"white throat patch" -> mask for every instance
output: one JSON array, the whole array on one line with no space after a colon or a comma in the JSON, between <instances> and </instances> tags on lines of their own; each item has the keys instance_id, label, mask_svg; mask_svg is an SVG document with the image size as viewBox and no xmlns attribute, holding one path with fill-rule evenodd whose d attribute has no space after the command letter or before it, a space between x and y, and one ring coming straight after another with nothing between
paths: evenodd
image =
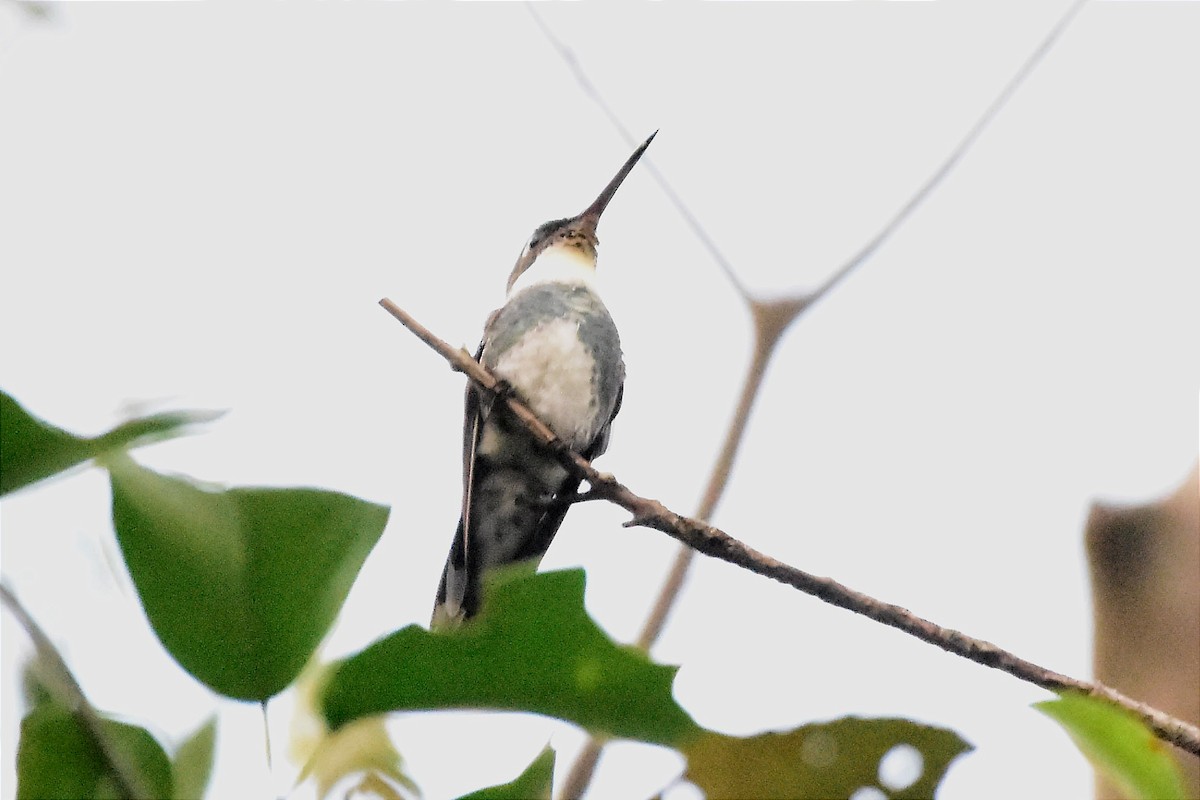
<instances>
[{"instance_id":1,"label":"white throat patch","mask_svg":"<svg viewBox=\"0 0 1200 800\"><path fill-rule=\"evenodd\" d=\"M536 284L550 282L585 285L595 289L595 259L590 257L577 247L559 244L548 246L537 258L517 279L508 293L510 297L523 289Z\"/></svg>"}]
</instances>

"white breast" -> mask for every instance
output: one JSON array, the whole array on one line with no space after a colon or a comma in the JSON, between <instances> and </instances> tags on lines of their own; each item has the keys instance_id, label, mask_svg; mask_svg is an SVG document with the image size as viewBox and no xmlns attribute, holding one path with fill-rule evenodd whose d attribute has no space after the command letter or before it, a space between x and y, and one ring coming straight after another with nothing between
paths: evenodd
<instances>
[{"instance_id":1,"label":"white breast","mask_svg":"<svg viewBox=\"0 0 1200 800\"><path fill-rule=\"evenodd\" d=\"M593 390L594 359L579 339L577 322L551 318L528 332L499 358L494 368L496 374L510 383L529 404L536 415L570 446L580 448L590 443L595 436L599 427L598 412Z\"/></svg>"}]
</instances>

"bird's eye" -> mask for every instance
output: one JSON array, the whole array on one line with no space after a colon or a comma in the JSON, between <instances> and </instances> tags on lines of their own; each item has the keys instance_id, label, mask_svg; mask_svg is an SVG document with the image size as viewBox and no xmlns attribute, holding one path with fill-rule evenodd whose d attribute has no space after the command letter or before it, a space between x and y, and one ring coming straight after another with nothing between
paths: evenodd
<instances>
[{"instance_id":1,"label":"bird's eye","mask_svg":"<svg viewBox=\"0 0 1200 800\"><path fill-rule=\"evenodd\" d=\"M548 221L537 228L534 232L526 248L532 250L544 244L547 239L557 234L569 220L565 219Z\"/></svg>"}]
</instances>

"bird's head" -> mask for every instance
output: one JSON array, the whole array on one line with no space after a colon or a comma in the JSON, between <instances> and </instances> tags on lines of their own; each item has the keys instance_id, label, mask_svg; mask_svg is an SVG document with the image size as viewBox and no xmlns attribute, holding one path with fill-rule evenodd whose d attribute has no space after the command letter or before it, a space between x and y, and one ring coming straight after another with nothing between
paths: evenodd
<instances>
[{"instance_id":1,"label":"bird's head","mask_svg":"<svg viewBox=\"0 0 1200 800\"><path fill-rule=\"evenodd\" d=\"M597 198L585 210L575 217L553 220L538 226L522 251L508 280L507 289L511 293L518 282L541 256L551 253L583 268L594 270L596 261L598 240L596 230L600 217L623 181L648 147L655 136L657 131L635 150Z\"/></svg>"}]
</instances>

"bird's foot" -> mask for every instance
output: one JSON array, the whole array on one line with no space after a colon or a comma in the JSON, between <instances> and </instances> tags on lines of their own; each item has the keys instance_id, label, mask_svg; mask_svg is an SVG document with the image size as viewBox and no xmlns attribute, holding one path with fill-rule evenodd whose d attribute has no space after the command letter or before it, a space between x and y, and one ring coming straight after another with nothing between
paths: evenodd
<instances>
[{"instance_id":1,"label":"bird's foot","mask_svg":"<svg viewBox=\"0 0 1200 800\"><path fill-rule=\"evenodd\" d=\"M492 390L497 399L505 400L506 399L518 399L514 388L510 382L502 378L497 378Z\"/></svg>"}]
</instances>

